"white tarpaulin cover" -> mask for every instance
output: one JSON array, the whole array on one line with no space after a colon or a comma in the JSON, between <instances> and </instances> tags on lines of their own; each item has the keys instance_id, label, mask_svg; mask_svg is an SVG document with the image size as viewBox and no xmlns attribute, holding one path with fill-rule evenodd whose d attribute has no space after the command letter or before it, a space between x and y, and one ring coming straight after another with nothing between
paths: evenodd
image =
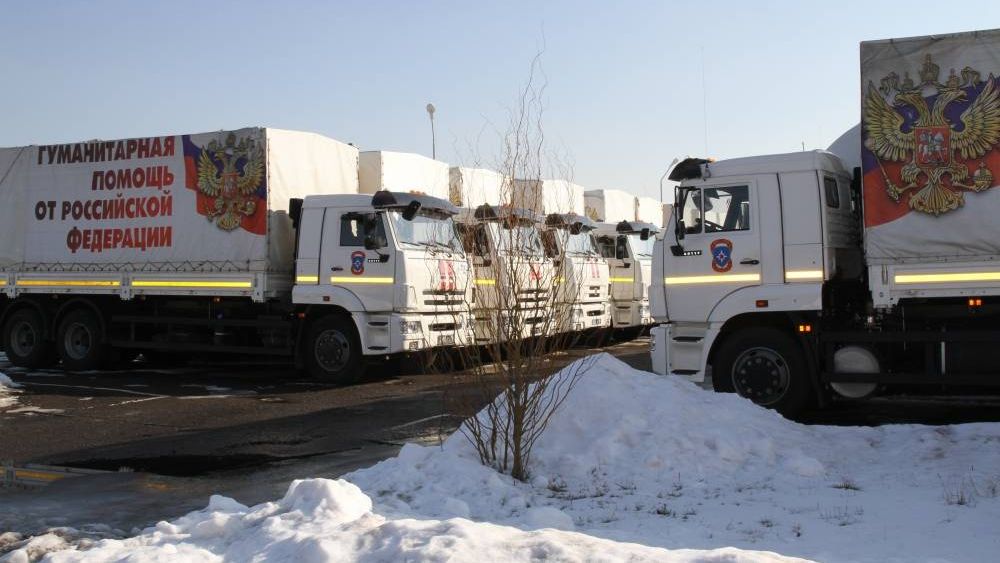
<instances>
[{"instance_id":1,"label":"white tarpaulin cover","mask_svg":"<svg viewBox=\"0 0 1000 563\"><path fill-rule=\"evenodd\" d=\"M365 151L360 154L359 176L361 193L374 193L381 190L409 193L413 192L422 193L445 200L449 200L449 164L414 153L383 151Z\"/></svg>"},{"instance_id":2,"label":"white tarpaulin cover","mask_svg":"<svg viewBox=\"0 0 1000 563\"><path fill-rule=\"evenodd\" d=\"M357 151L353 147L315 134L260 128L247 128L233 131L0 149L0 222L4 227L5 241L0 247L0 270L67 271L270 271L290 269L294 242L287 211L289 198L321 193L357 193Z\"/></svg>"},{"instance_id":3,"label":"white tarpaulin cover","mask_svg":"<svg viewBox=\"0 0 1000 563\"><path fill-rule=\"evenodd\" d=\"M861 43L862 100L861 159L863 174L867 257L872 264L931 261L987 259L1000 256L1000 240L996 227L1000 206L1000 118L1000 30Z\"/></svg>"},{"instance_id":4,"label":"white tarpaulin cover","mask_svg":"<svg viewBox=\"0 0 1000 563\"><path fill-rule=\"evenodd\" d=\"M623 221L635 221L636 205L636 197L622 190L610 189L597 189L595 190L587 190L584 195L586 215L593 220L599 222L617 223Z\"/></svg>"},{"instance_id":5,"label":"white tarpaulin cover","mask_svg":"<svg viewBox=\"0 0 1000 563\"><path fill-rule=\"evenodd\" d=\"M635 211L635 220L640 221L647 222L655 225L662 226L660 222L663 216L663 203L654 198L640 196L636 198Z\"/></svg>"},{"instance_id":6,"label":"white tarpaulin cover","mask_svg":"<svg viewBox=\"0 0 1000 563\"><path fill-rule=\"evenodd\" d=\"M504 204L510 199L511 188L502 174L488 169L464 167L451 167L450 172L450 201L457 206L473 209L484 204L496 206Z\"/></svg>"},{"instance_id":7,"label":"white tarpaulin cover","mask_svg":"<svg viewBox=\"0 0 1000 563\"><path fill-rule=\"evenodd\" d=\"M574 213L583 215L585 211L584 198L584 187L565 180L553 180L517 180L515 189L514 206L530 209L542 214L561 213Z\"/></svg>"}]
</instances>

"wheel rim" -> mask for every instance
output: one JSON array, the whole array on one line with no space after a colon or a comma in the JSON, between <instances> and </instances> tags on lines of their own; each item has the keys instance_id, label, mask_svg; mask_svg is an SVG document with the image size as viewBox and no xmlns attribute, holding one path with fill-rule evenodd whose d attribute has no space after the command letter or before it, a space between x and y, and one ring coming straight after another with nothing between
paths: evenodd
<instances>
[{"instance_id":1,"label":"wheel rim","mask_svg":"<svg viewBox=\"0 0 1000 563\"><path fill-rule=\"evenodd\" d=\"M83 360L88 356L91 350L93 341L91 332L88 326L82 323L74 323L69 326L65 332L63 346L65 353L70 359L77 360Z\"/></svg>"},{"instance_id":2,"label":"wheel rim","mask_svg":"<svg viewBox=\"0 0 1000 563\"><path fill-rule=\"evenodd\" d=\"M349 364L351 351L349 340L340 330L329 329L322 332L317 338L315 348L315 357L318 364L324 371L335 373L343 370Z\"/></svg>"},{"instance_id":3,"label":"wheel rim","mask_svg":"<svg viewBox=\"0 0 1000 563\"><path fill-rule=\"evenodd\" d=\"M30 322L24 321L20 321L11 329L10 344L11 350L19 356L25 357L31 354L34 350L38 342L37 335L35 328Z\"/></svg>"},{"instance_id":4,"label":"wheel rim","mask_svg":"<svg viewBox=\"0 0 1000 563\"><path fill-rule=\"evenodd\" d=\"M736 360L733 365L732 378L735 390L741 396L749 399L760 405L771 405L781 400L788 391L790 382L790 375L787 362L780 354L772 349L763 347L756 347L744 351Z\"/></svg>"}]
</instances>

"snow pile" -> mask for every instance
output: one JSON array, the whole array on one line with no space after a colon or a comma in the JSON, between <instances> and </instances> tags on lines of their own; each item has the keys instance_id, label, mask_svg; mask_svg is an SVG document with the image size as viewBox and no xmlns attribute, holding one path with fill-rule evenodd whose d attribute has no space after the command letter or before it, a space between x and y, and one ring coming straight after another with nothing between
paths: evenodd
<instances>
[{"instance_id":1,"label":"snow pile","mask_svg":"<svg viewBox=\"0 0 1000 563\"><path fill-rule=\"evenodd\" d=\"M0 373L0 411L5 410L17 404L16 395L19 392L14 390L20 388L20 386L14 382L4 373Z\"/></svg>"},{"instance_id":2,"label":"snow pile","mask_svg":"<svg viewBox=\"0 0 1000 563\"><path fill-rule=\"evenodd\" d=\"M213 497L209 507L126 540L103 540L90 550L51 554L52 561L158 560L178 559L199 561L261 559L317 561L472 560L566 560L753 561L784 560L773 552L826 561L984 560L1000 546L995 524L1000 518L1000 424L972 424L946 427L894 426L875 428L809 427L795 424L735 396L710 393L679 379L638 372L608 355L597 356L535 446L529 483L518 482L481 465L464 435L453 434L442 447L405 446L396 457L333 481L317 479L294 482L283 500L249 508L223 497Z\"/></svg>"},{"instance_id":3,"label":"snow pile","mask_svg":"<svg viewBox=\"0 0 1000 563\"><path fill-rule=\"evenodd\" d=\"M127 560L131 562L162 561L206 562L225 561L394 561L480 560L503 561L534 560L574 561L647 561L686 562L795 561L775 554L743 552L735 549L671 551L632 544L623 544L575 533L552 530L525 532L514 528L456 518L447 520L389 519L372 512L372 501L358 487L344 480L310 479L294 481L283 499L249 508L225 497L213 496L206 509L191 513L171 523L161 522L140 536L125 540L103 540L87 551L62 551L49 554L47 561L58 562ZM28 562L30 553L18 551L9 556L10 563Z\"/></svg>"}]
</instances>

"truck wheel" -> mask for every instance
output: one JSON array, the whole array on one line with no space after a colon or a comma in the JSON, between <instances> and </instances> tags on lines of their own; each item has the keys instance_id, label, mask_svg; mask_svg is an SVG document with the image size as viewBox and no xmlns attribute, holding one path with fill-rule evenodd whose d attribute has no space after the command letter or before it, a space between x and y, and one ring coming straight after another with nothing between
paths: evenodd
<instances>
[{"instance_id":1,"label":"truck wheel","mask_svg":"<svg viewBox=\"0 0 1000 563\"><path fill-rule=\"evenodd\" d=\"M774 409L787 416L794 416L810 405L811 385L806 361L798 343L788 334L772 328L754 328L738 332L727 338L718 351L717 359L713 366L713 386L717 392L735 392L761 406Z\"/></svg>"},{"instance_id":2,"label":"truck wheel","mask_svg":"<svg viewBox=\"0 0 1000 563\"><path fill-rule=\"evenodd\" d=\"M69 312L62 320L57 330L56 345L59 356L65 369L76 371L96 369L102 366L103 362L108 355L109 348L103 341L103 333L99 320L93 312L85 309L77 309Z\"/></svg>"},{"instance_id":3,"label":"truck wheel","mask_svg":"<svg viewBox=\"0 0 1000 563\"><path fill-rule=\"evenodd\" d=\"M12 313L3 326L3 343L8 358L14 366L29 368L38 368L52 365L55 359L51 351L51 343L45 339L44 322L42 317L36 310L24 308Z\"/></svg>"},{"instance_id":4,"label":"truck wheel","mask_svg":"<svg viewBox=\"0 0 1000 563\"><path fill-rule=\"evenodd\" d=\"M308 330L305 353L305 364L310 375L315 378L340 384L348 384L357 381L362 373L362 353L359 339L352 322L346 317L331 315L317 320Z\"/></svg>"}]
</instances>

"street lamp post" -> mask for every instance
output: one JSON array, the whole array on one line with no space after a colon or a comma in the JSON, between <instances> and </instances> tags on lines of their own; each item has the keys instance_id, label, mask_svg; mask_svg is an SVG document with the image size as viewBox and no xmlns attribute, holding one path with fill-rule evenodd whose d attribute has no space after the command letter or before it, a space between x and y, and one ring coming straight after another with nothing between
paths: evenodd
<instances>
[{"instance_id":1,"label":"street lamp post","mask_svg":"<svg viewBox=\"0 0 1000 563\"><path fill-rule=\"evenodd\" d=\"M434 126L434 114L436 110L435 106L431 103L426 104L426 110L429 115L432 135L432 158L436 158L436 142Z\"/></svg>"},{"instance_id":2,"label":"street lamp post","mask_svg":"<svg viewBox=\"0 0 1000 563\"><path fill-rule=\"evenodd\" d=\"M660 199L661 205L664 201L663 186L663 182L670 172L675 165L680 161L675 157L661 177L659 182L660 194Z\"/></svg>"}]
</instances>

